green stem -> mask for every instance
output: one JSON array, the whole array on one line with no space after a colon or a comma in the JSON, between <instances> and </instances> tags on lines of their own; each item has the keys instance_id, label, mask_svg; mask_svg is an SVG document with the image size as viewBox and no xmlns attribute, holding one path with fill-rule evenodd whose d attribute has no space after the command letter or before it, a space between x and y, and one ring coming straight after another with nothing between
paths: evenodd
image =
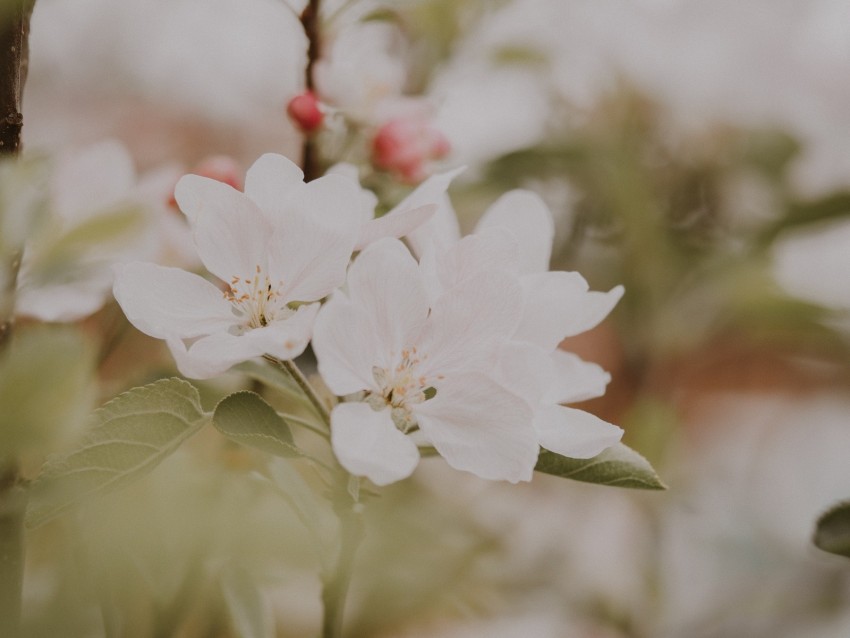
<instances>
[{"instance_id":1,"label":"green stem","mask_svg":"<svg viewBox=\"0 0 850 638\"><path fill-rule=\"evenodd\" d=\"M359 509L359 504L350 502L336 510L340 521L340 549L335 569L330 578L323 579L322 599L324 611L323 615L322 638L340 638L343 634L344 609L353 570L354 558L363 536L363 525Z\"/></svg>"},{"instance_id":2,"label":"green stem","mask_svg":"<svg viewBox=\"0 0 850 638\"><path fill-rule=\"evenodd\" d=\"M301 371L293 361L273 359L282 369L286 371L308 399L325 425L330 429L330 414L327 408Z\"/></svg>"}]
</instances>

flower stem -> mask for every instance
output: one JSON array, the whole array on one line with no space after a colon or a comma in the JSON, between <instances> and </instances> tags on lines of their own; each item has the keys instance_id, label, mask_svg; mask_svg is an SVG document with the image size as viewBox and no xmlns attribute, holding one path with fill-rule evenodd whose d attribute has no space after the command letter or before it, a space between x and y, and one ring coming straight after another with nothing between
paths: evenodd
<instances>
[{"instance_id":1,"label":"flower stem","mask_svg":"<svg viewBox=\"0 0 850 638\"><path fill-rule=\"evenodd\" d=\"M272 358L273 361L289 374L307 398L325 425L330 429L330 416L329 411L305 376L293 361Z\"/></svg>"},{"instance_id":2,"label":"flower stem","mask_svg":"<svg viewBox=\"0 0 850 638\"><path fill-rule=\"evenodd\" d=\"M323 578L322 600L324 613L323 614L322 638L340 638L342 635L345 604L353 569L354 558L363 536L363 528L362 517L359 504L347 499L347 503L336 508L340 523L340 550L334 571L329 578Z\"/></svg>"},{"instance_id":3,"label":"flower stem","mask_svg":"<svg viewBox=\"0 0 850 638\"><path fill-rule=\"evenodd\" d=\"M0 470L0 635L10 638L18 637L20 630L21 605L25 551L24 540L24 517L26 506L27 494L22 485L17 465L13 462L7 462Z\"/></svg>"}]
</instances>

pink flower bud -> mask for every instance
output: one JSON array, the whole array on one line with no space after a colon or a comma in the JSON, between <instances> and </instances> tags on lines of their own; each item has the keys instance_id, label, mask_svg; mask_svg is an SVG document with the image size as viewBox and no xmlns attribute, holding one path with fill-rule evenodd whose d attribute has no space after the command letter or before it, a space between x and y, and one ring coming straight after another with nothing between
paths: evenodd
<instances>
[{"instance_id":1,"label":"pink flower bud","mask_svg":"<svg viewBox=\"0 0 850 638\"><path fill-rule=\"evenodd\" d=\"M308 90L291 99L287 106L287 114L299 129L306 134L312 133L319 129L323 123L324 115L320 107L319 102L315 94L312 91Z\"/></svg>"},{"instance_id":2,"label":"pink flower bud","mask_svg":"<svg viewBox=\"0 0 850 638\"><path fill-rule=\"evenodd\" d=\"M443 158L450 152L450 144L446 137L437 129L432 126L429 119L420 116L398 117L390 120L380 127L372 142L372 161L376 167L395 174L404 181L410 183L417 183L423 180L427 175L430 162Z\"/></svg>"}]
</instances>

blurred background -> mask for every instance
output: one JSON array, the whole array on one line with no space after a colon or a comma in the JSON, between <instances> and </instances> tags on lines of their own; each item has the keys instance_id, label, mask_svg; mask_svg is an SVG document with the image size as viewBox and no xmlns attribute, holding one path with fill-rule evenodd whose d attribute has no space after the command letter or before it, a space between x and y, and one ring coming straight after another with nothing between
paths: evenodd
<instances>
[{"instance_id":1,"label":"blurred background","mask_svg":"<svg viewBox=\"0 0 850 638\"><path fill-rule=\"evenodd\" d=\"M839 638L850 635L850 563L815 549L810 542L816 516L850 492L850 4L841 0L330 0L324 3L327 66L350 54L347 94L392 83L400 95L425 99L451 150L436 167L468 166L449 193L466 230L499 194L518 186L539 192L555 213L557 232L552 269L579 270L596 290L623 284L627 293L605 324L562 345L612 372L607 395L580 406L626 429L625 442L648 457L670 488L665 493L642 493L536 475L532 483L512 487L453 472L436 458L369 507L367 542L358 558L348 615L351 637L799 638ZM139 483L35 531L30 540L26 606L28 629L35 636L168 635L168 617L187 613L178 636L254 635L232 618L253 604L280 637L314 635L320 614L317 565L310 541L271 484L250 471L265 461L208 433L201 436ZM141 174L168 165L187 171L210 155L228 155L243 172L260 153L274 151L299 160L303 138L286 116L286 102L303 89L306 41L296 16L305 3L262 0L38 0L32 19L30 71L23 103L26 150L60 154L109 137L124 142ZM174 373L162 346L127 328L114 302L81 324L94 348L98 382L86 405L95 405L126 388ZM246 382L234 375L202 389L208 402ZM324 158L365 161L327 139Z\"/></svg>"}]
</instances>

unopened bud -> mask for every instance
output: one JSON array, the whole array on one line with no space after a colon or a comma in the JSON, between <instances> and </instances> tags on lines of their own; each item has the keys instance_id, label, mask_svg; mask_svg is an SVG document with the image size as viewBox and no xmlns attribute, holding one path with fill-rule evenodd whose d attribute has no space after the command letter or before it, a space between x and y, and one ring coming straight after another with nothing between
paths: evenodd
<instances>
[{"instance_id":1,"label":"unopened bud","mask_svg":"<svg viewBox=\"0 0 850 638\"><path fill-rule=\"evenodd\" d=\"M443 158L450 152L450 145L446 137L425 117L416 116L395 118L381 126L372 142L372 160L376 167L395 174L404 181L410 183L417 183L426 178L430 162Z\"/></svg>"},{"instance_id":2,"label":"unopened bud","mask_svg":"<svg viewBox=\"0 0 850 638\"><path fill-rule=\"evenodd\" d=\"M292 98L287 106L287 114L301 131L307 134L313 133L321 127L323 123L324 115L319 104L318 100L313 92L308 90Z\"/></svg>"}]
</instances>

